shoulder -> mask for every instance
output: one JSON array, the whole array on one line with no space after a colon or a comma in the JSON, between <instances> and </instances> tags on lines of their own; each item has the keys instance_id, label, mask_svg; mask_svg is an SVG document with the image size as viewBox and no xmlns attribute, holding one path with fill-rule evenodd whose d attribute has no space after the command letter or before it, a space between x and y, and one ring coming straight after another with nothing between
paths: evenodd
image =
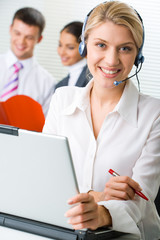
<instances>
[{"instance_id":1,"label":"shoulder","mask_svg":"<svg viewBox=\"0 0 160 240\"><path fill-rule=\"evenodd\" d=\"M144 109L146 109L156 111L160 113L160 99L144 94L140 93L139 96L139 102Z\"/></svg>"},{"instance_id":2,"label":"shoulder","mask_svg":"<svg viewBox=\"0 0 160 240\"><path fill-rule=\"evenodd\" d=\"M83 92L83 88L74 86L62 86L64 87L57 88L54 94L53 95L51 103L54 104L55 108L57 106L60 111L65 109L71 106L75 106L80 97L82 96Z\"/></svg>"},{"instance_id":3,"label":"shoulder","mask_svg":"<svg viewBox=\"0 0 160 240\"><path fill-rule=\"evenodd\" d=\"M0 54L0 59L4 59L6 55L7 54Z\"/></svg>"},{"instance_id":4,"label":"shoulder","mask_svg":"<svg viewBox=\"0 0 160 240\"><path fill-rule=\"evenodd\" d=\"M93 85L93 81L90 81L86 86L86 87L68 86L64 86L56 89L55 93L53 94L51 102L52 108L53 109L57 109L59 115L60 114L67 114L72 113L78 108L82 110L86 108L86 106L88 106L89 97L90 89L91 89Z\"/></svg>"},{"instance_id":5,"label":"shoulder","mask_svg":"<svg viewBox=\"0 0 160 240\"><path fill-rule=\"evenodd\" d=\"M42 66L37 62L34 64L35 69L37 69L37 71L41 74L45 76L47 76L51 77L52 76L50 72L49 74L49 71Z\"/></svg>"},{"instance_id":6,"label":"shoulder","mask_svg":"<svg viewBox=\"0 0 160 240\"><path fill-rule=\"evenodd\" d=\"M150 121L152 122L156 120L156 119L160 119L160 99L155 98L151 96L143 94L140 94L139 97L139 115L141 115L145 121L146 122L150 122Z\"/></svg>"},{"instance_id":7,"label":"shoulder","mask_svg":"<svg viewBox=\"0 0 160 240\"><path fill-rule=\"evenodd\" d=\"M43 80L45 84L49 83L53 83L56 84L56 80L48 70L47 70L36 61L35 61L33 65L33 67L31 73L33 75L35 74L37 79L39 80L37 81L43 82Z\"/></svg>"},{"instance_id":8,"label":"shoulder","mask_svg":"<svg viewBox=\"0 0 160 240\"><path fill-rule=\"evenodd\" d=\"M136 87L133 83L132 81L128 81L128 82L126 85L126 93L127 99L126 97L125 101L130 102L138 111L139 116L141 114L144 116L146 116L150 114L150 113L155 114L160 114L160 99L156 98L146 94L139 92Z\"/></svg>"},{"instance_id":9,"label":"shoulder","mask_svg":"<svg viewBox=\"0 0 160 240\"><path fill-rule=\"evenodd\" d=\"M68 76L64 78L57 83L55 88L58 88L64 86L68 86L68 81L69 77Z\"/></svg>"},{"instance_id":10,"label":"shoulder","mask_svg":"<svg viewBox=\"0 0 160 240\"><path fill-rule=\"evenodd\" d=\"M56 97L61 99L62 102L65 102L67 100L68 103L70 103L74 101L76 99L82 94L83 90L84 89L79 87L73 86L64 86L60 88L57 88L55 92Z\"/></svg>"},{"instance_id":11,"label":"shoulder","mask_svg":"<svg viewBox=\"0 0 160 240\"><path fill-rule=\"evenodd\" d=\"M0 54L0 65L6 65L6 54Z\"/></svg>"}]
</instances>

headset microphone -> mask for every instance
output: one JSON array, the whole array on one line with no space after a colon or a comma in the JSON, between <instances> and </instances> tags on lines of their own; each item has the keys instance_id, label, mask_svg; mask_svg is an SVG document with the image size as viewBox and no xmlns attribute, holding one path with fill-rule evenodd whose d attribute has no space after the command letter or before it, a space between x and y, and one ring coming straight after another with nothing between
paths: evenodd
<instances>
[{"instance_id":1,"label":"headset microphone","mask_svg":"<svg viewBox=\"0 0 160 240\"><path fill-rule=\"evenodd\" d=\"M137 71L136 73L129 77L123 80L119 81L114 81L114 85L117 86L125 81L126 81L131 78L137 74Z\"/></svg>"},{"instance_id":2,"label":"headset microphone","mask_svg":"<svg viewBox=\"0 0 160 240\"><path fill-rule=\"evenodd\" d=\"M135 73L129 77L126 78L126 79L119 81L114 81L113 85L114 84L116 86L117 86L125 81L126 81L131 78L135 76L136 75L137 77L137 75L141 69L142 67L142 61L140 66L139 69L137 68Z\"/></svg>"},{"instance_id":3,"label":"headset microphone","mask_svg":"<svg viewBox=\"0 0 160 240\"><path fill-rule=\"evenodd\" d=\"M127 80L128 79L125 79L121 81L114 81L114 85L117 86Z\"/></svg>"}]
</instances>

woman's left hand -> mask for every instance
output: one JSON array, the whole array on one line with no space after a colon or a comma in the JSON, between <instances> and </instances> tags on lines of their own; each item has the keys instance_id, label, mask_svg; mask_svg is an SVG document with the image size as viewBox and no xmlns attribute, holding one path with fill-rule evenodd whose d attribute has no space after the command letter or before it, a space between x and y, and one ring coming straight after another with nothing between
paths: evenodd
<instances>
[{"instance_id":1,"label":"woman's left hand","mask_svg":"<svg viewBox=\"0 0 160 240\"><path fill-rule=\"evenodd\" d=\"M68 202L70 205L75 204L77 204L75 206L66 212L65 216L69 218L68 223L72 225L74 229L79 230L77 229L81 229L88 228L94 230L102 226L111 225L111 217L107 209L106 209L102 206L98 206L98 205L95 201L93 196L88 193L80 193L69 200Z\"/></svg>"}]
</instances>

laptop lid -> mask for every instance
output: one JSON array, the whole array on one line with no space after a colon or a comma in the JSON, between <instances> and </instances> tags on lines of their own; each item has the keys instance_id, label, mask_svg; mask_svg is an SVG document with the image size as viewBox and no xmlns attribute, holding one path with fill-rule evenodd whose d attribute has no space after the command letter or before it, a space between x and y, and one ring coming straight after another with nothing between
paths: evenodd
<instances>
[{"instance_id":1,"label":"laptop lid","mask_svg":"<svg viewBox=\"0 0 160 240\"><path fill-rule=\"evenodd\" d=\"M30 219L67 228L73 228L68 222L64 214L69 208L67 200L78 193L78 187L70 152L68 141L66 137L49 135L16 128L10 126L0 125L0 132L1 155L0 160L0 187L1 191L0 204L0 212Z\"/></svg>"},{"instance_id":2,"label":"laptop lid","mask_svg":"<svg viewBox=\"0 0 160 240\"><path fill-rule=\"evenodd\" d=\"M70 224L68 224L64 214L70 207L67 203L67 200L79 192L76 177L72 160L68 141L66 137L51 135L19 129L11 126L0 125L0 142L1 146L0 163L0 187L1 191L0 204L0 225L15 229L32 233L42 236L48 237L52 239L69 240L78 240L111 239L114 237L123 235L123 233L114 231L108 228L102 228L94 231L88 230L79 230L75 231Z\"/></svg>"}]
</instances>

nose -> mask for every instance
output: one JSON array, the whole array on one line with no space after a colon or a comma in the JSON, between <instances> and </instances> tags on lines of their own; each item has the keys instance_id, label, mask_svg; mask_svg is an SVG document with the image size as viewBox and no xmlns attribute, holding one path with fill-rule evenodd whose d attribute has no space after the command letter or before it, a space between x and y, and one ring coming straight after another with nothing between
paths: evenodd
<instances>
[{"instance_id":1,"label":"nose","mask_svg":"<svg viewBox=\"0 0 160 240\"><path fill-rule=\"evenodd\" d=\"M19 44L25 44L25 37L21 36L19 38Z\"/></svg>"},{"instance_id":2,"label":"nose","mask_svg":"<svg viewBox=\"0 0 160 240\"><path fill-rule=\"evenodd\" d=\"M105 53L105 57L104 57L105 59L105 63L108 65L106 66L114 67L112 66L117 66L119 63L120 62L119 55L116 49L115 48L112 48L108 49Z\"/></svg>"},{"instance_id":3,"label":"nose","mask_svg":"<svg viewBox=\"0 0 160 240\"><path fill-rule=\"evenodd\" d=\"M64 47L60 46L59 46L57 50L59 55L62 56L66 53L64 52L66 52Z\"/></svg>"}]
</instances>

